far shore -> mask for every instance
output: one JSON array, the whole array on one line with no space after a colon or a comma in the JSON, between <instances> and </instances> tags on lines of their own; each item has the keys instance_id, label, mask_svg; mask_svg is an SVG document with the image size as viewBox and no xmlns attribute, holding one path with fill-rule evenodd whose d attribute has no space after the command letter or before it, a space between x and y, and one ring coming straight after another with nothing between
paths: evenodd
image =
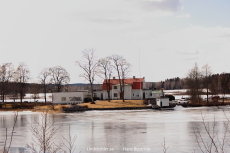
<instances>
[{"instance_id":1,"label":"far shore","mask_svg":"<svg viewBox=\"0 0 230 153\"><path fill-rule=\"evenodd\" d=\"M1 105L4 108L0 108L0 111L23 111L42 112L47 111L50 113L61 113L63 112L63 108L75 107L76 106L81 106L89 110L100 110L113 109L113 110L125 108L135 108L140 109L149 108L149 106L145 104L145 100L125 100L124 102L121 100L111 100L110 102L108 101L95 101L95 104L90 103L92 102L77 104L79 105L53 105L50 103L44 104L46 103L17 103L17 105L14 103L9 103L7 102ZM187 107L192 107L211 106L223 106L230 105L230 102L228 101L223 103L219 101L220 102L211 102L208 104L204 101L200 104L183 104L180 106ZM171 108L176 106L176 104L169 103Z\"/></svg>"}]
</instances>

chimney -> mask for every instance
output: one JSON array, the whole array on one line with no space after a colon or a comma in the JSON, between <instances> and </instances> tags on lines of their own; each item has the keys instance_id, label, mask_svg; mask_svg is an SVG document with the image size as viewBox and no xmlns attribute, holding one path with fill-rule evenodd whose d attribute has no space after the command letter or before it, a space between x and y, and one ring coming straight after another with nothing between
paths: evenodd
<instances>
[{"instance_id":1,"label":"chimney","mask_svg":"<svg viewBox=\"0 0 230 153\"><path fill-rule=\"evenodd\" d=\"M133 79L135 79L135 76L133 76Z\"/></svg>"}]
</instances>

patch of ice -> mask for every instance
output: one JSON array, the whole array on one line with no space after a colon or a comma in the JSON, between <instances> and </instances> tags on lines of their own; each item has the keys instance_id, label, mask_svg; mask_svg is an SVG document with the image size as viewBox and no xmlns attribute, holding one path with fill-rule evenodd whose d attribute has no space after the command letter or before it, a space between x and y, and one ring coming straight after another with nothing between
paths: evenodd
<instances>
[{"instance_id":1,"label":"patch of ice","mask_svg":"<svg viewBox=\"0 0 230 153\"><path fill-rule=\"evenodd\" d=\"M174 108L174 110L181 110L185 109L185 108L179 105L176 105Z\"/></svg>"}]
</instances>

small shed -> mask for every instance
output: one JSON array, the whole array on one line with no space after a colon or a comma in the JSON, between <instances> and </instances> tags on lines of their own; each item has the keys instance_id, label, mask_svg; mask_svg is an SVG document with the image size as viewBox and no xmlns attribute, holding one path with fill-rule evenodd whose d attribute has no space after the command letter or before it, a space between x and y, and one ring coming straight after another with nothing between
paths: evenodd
<instances>
[{"instance_id":1,"label":"small shed","mask_svg":"<svg viewBox=\"0 0 230 153\"><path fill-rule=\"evenodd\" d=\"M161 98L156 98L156 104L161 107L168 107L169 105L169 98L167 97L159 97Z\"/></svg>"}]
</instances>

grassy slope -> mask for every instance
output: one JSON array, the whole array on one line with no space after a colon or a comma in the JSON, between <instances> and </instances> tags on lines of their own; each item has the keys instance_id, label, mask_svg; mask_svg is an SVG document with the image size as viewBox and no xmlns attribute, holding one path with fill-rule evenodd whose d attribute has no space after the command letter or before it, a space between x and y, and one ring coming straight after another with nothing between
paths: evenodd
<instances>
[{"instance_id":1,"label":"grassy slope","mask_svg":"<svg viewBox=\"0 0 230 153\"><path fill-rule=\"evenodd\" d=\"M78 105L84 106L88 106L88 108L111 108L126 107L147 107L147 106L143 104L143 100L125 100L125 102L122 102L122 100L111 100L110 102L106 101L98 101L94 102L97 104L83 103Z\"/></svg>"}]
</instances>

